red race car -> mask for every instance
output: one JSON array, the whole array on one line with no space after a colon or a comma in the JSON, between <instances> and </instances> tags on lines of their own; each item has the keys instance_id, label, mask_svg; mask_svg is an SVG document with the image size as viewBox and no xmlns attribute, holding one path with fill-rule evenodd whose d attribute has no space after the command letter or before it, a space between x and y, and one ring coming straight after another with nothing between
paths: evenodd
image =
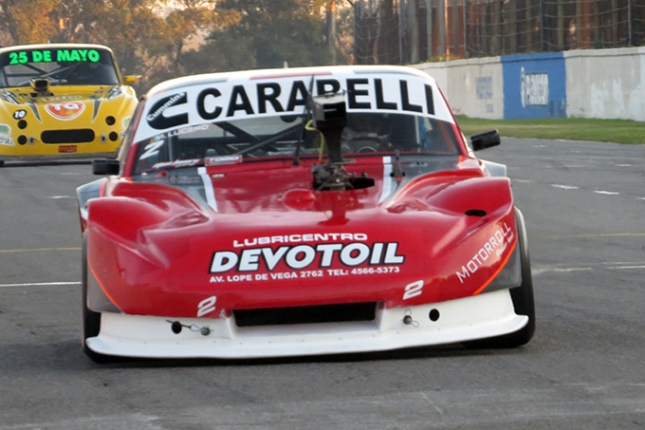
<instances>
[{"instance_id":1,"label":"red race car","mask_svg":"<svg viewBox=\"0 0 645 430\"><path fill-rule=\"evenodd\" d=\"M85 352L95 361L105 361L115 356L173 358L247 358L377 351L460 342L470 347L517 347L530 341L535 328L535 312L524 218L514 204L505 166L477 159L473 152L501 143L496 130L465 140L435 80L414 68L382 66L339 66L333 67L246 71L179 78L156 86L140 101L117 159L94 160L93 171L104 178L77 188L83 235L83 336Z\"/></svg>"}]
</instances>

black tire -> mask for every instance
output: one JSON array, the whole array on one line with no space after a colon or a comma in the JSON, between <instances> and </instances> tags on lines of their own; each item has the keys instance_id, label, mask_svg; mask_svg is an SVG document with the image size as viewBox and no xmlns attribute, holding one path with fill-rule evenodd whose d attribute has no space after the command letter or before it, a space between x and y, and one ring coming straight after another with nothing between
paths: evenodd
<instances>
[{"instance_id":1,"label":"black tire","mask_svg":"<svg viewBox=\"0 0 645 430\"><path fill-rule=\"evenodd\" d=\"M0 160L0 167L3 167L5 162L4 160Z\"/></svg>"},{"instance_id":2,"label":"black tire","mask_svg":"<svg viewBox=\"0 0 645 430\"><path fill-rule=\"evenodd\" d=\"M534 334L536 326L536 320L532 280L530 258L528 247L526 230L523 216L520 210L515 208L518 236L518 244L520 252L521 262L522 282L520 286L510 289L511 297L516 314L529 316L529 320L523 328L515 332L495 337L464 342L463 345L469 348L485 349L486 348L515 348L526 344L530 341Z\"/></svg>"},{"instance_id":3,"label":"black tire","mask_svg":"<svg viewBox=\"0 0 645 430\"><path fill-rule=\"evenodd\" d=\"M90 310L87 306L88 284L87 242L86 233L83 234L82 257L82 314L83 332L82 343L83 351L94 363L108 363L114 361L113 357L97 353L88 348L86 341L88 338L97 336L100 332L101 320L101 314Z\"/></svg>"}]
</instances>

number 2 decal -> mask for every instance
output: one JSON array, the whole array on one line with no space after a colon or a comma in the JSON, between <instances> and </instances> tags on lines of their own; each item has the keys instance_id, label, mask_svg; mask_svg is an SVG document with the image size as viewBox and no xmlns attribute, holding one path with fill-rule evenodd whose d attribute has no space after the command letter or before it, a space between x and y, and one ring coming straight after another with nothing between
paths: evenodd
<instances>
[{"instance_id":1,"label":"number 2 decal","mask_svg":"<svg viewBox=\"0 0 645 430\"><path fill-rule=\"evenodd\" d=\"M217 298L216 296L212 296L203 300L198 304L197 309L198 307L197 317L201 317L214 311L215 311L215 306Z\"/></svg>"},{"instance_id":2,"label":"number 2 decal","mask_svg":"<svg viewBox=\"0 0 645 430\"><path fill-rule=\"evenodd\" d=\"M409 284L405 287L403 296L403 300L405 300L418 296L422 294L422 289L424 285L424 281L423 280L419 280Z\"/></svg>"},{"instance_id":3,"label":"number 2 decal","mask_svg":"<svg viewBox=\"0 0 645 430\"><path fill-rule=\"evenodd\" d=\"M164 140L154 142L150 143L144 148L145 152L140 156L140 160L142 160L158 154L159 150L159 148L165 144Z\"/></svg>"}]
</instances>

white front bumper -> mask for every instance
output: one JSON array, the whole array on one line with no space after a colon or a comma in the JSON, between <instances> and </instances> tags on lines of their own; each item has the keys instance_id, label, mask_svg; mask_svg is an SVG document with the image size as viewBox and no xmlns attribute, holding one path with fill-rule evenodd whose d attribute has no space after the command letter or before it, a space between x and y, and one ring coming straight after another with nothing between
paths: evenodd
<instances>
[{"instance_id":1,"label":"white front bumper","mask_svg":"<svg viewBox=\"0 0 645 430\"><path fill-rule=\"evenodd\" d=\"M476 296L428 305L378 310L374 321L366 322L311 324L237 328L232 317L215 319L198 318L170 318L107 313L101 314L101 328L99 336L86 339L88 347L95 352L107 355L135 357L176 358L252 358L378 351L420 346L444 344L489 337L515 332L526 325L529 317L515 314L509 290L501 290ZM185 326L193 326L193 331L185 327L178 335L171 331L171 321L178 321ZM430 321L429 314L432 309L438 310L440 316L437 321ZM203 327L208 327L210 334L202 335L198 330ZM407 314L412 318L412 324L406 324L402 321Z\"/></svg>"}]
</instances>

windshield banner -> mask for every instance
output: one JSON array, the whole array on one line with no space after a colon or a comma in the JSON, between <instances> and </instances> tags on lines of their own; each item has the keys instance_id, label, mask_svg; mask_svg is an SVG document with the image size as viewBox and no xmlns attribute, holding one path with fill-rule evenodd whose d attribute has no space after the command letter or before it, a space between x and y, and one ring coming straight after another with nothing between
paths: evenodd
<instances>
[{"instance_id":1,"label":"windshield banner","mask_svg":"<svg viewBox=\"0 0 645 430\"><path fill-rule=\"evenodd\" d=\"M93 49L45 49L43 50L34 50L16 51L7 53L9 61L4 63L11 65L34 63L69 62L85 62L98 63L101 59L101 54L99 50Z\"/></svg>"},{"instance_id":2,"label":"windshield banner","mask_svg":"<svg viewBox=\"0 0 645 430\"><path fill-rule=\"evenodd\" d=\"M432 80L404 73L362 74L346 73L342 75L293 76L256 79L232 79L177 88L151 96L147 103L134 140L140 141L170 130L188 125L227 121L267 116L300 115L305 111L310 88L314 95L343 92L346 98L346 109L350 112L384 112L432 117L452 123L453 119L436 86Z\"/></svg>"}]
</instances>

